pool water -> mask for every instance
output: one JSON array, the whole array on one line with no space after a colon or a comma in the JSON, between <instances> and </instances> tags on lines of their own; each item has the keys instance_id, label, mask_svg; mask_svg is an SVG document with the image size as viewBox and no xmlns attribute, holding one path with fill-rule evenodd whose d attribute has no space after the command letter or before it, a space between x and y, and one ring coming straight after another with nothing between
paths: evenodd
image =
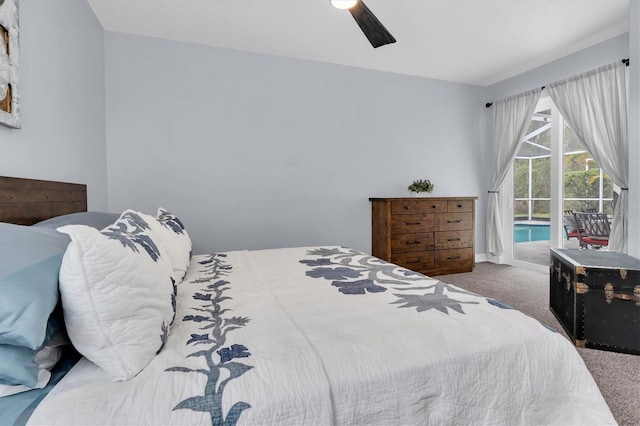
<instances>
[{"instance_id":1,"label":"pool water","mask_svg":"<svg viewBox=\"0 0 640 426\"><path fill-rule=\"evenodd\" d=\"M520 224L514 224L514 242L519 243L519 242L542 241L546 241L550 240L550 225L542 225Z\"/></svg>"}]
</instances>

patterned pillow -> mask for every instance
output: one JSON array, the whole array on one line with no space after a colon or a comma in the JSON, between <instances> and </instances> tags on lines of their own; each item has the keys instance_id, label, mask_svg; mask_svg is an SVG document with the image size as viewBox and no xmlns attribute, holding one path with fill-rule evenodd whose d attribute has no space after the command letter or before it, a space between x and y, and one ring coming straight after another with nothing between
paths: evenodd
<instances>
[{"instance_id":1,"label":"patterned pillow","mask_svg":"<svg viewBox=\"0 0 640 426\"><path fill-rule=\"evenodd\" d=\"M57 229L61 232L68 234L72 240L64 256L60 273L60 288L65 320L70 340L78 351L117 380L127 380L142 370L162 348L168 333L168 328L173 316L172 300L171 264L161 245L155 242L150 227L155 218L127 209L114 224L100 231L83 225L69 225Z\"/></svg>"},{"instance_id":2,"label":"patterned pillow","mask_svg":"<svg viewBox=\"0 0 640 426\"><path fill-rule=\"evenodd\" d=\"M173 270L173 277L176 283L180 283L186 274L190 262L192 247L192 242L182 222L175 215L160 207L158 211L156 219L161 225L160 229L153 228L153 231L165 249L170 259Z\"/></svg>"},{"instance_id":3,"label":"patterned pillow","mask_svg":"<svg viewBox=\"0 0 640 426\"><path fill-rule=\"evenodd\" d=\"M70 240L67 235L61 234L54 229L32 227L0 223L0 344L5 344L25 347L34 350L39 349L45 342L48 320L58 301L58 276L63 256Z\"/></svg>"}]
</instances>

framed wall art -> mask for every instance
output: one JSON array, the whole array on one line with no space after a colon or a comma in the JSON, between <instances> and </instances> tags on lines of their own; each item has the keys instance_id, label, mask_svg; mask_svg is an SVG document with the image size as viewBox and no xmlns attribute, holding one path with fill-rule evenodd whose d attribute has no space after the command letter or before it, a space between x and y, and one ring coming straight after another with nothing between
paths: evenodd
<instances>
[{"instance_id":1,"label":"framed wall art","mask_svg":"<svg viewBox=\"0 0 640 426\"><path fill-rule=\"evenodd\" d=\"M19 11L18 0L0 0L0 124L12 128L21 128L19 84Z\"/></svg>"}]
</instances>

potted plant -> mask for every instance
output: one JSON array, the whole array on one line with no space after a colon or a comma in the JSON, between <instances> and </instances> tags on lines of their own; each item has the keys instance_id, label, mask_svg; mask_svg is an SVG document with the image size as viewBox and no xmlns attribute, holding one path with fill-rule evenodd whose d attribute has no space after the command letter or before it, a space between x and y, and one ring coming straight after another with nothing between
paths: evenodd
<instances>
[{"instance_id":1,"label":"potted plant","mask_svg":"<svg viewBox=\"0 0 640 426\"><path fill-rule=\"evenodd\" d=\"M414 182L408 186L408 190L409 190L412 196L418 196L422 193L430 193L434 190L434 186L429 180L425 180L419 179L418 180L414 180Z\"/></svg>"}]
</instances>

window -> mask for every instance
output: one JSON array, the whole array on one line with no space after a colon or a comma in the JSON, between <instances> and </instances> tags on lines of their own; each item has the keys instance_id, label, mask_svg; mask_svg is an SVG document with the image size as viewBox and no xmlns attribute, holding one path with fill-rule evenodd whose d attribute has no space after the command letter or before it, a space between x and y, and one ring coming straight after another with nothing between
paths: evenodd
<instances>
[{"instance_id":1,"label":"window","mask_svg":"<svg viewBox=\"0 0 640 426\"><path fill-rule=\"evenodd\" d=\"M564 205L563 210L582 211L593 210L611 215L613 214L613 200L614 186L609 178L586 150L582 142L578 139L569 126L565 124L563 136L564 159L563 178Z\"/></svg>"}]
</instances>

